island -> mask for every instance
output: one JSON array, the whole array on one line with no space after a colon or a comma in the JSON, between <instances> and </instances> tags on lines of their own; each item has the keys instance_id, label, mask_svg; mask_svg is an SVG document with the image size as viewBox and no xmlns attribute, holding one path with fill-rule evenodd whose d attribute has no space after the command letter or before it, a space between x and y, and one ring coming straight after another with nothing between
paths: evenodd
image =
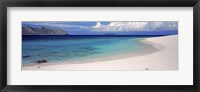
<instances>
[{"instance_id":1,"label":"island","mask_svg":"<svg viewBox=\"0 0 200 92\"><path fill-rule=\"evenodd\" d=\"M23 26L22 29L22 35L68 35L70 34L65 31L61 29L52 28L46 27L35 27L27 26Z\"/></svg>"}]
</instances>

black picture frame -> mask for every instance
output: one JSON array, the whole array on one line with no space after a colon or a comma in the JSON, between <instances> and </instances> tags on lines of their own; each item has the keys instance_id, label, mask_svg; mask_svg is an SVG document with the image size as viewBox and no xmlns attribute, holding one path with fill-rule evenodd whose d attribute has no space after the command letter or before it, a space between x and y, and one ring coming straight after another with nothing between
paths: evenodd
<instances>
[{"instance_id":1,"label":"black picture frame","mask_svg":"<svg viewBox=\"0 0 200 92\"><path fill-rule=\"evenodd\" d=\"M1 52L0 59L0 90L3 92L33 92L37 91L38 92L42 91L55 92L53 91L59 92L66 91L70 92L97 91L105 91L132 92L199 92L200 75L199 56L198 58L200 49L199 51L200 21L200 0L97 0L99 1L91 0L2 0L0 3L0 15L1 13L0 22L0 54ZM58 85L54 85L50 86L44 85L41 86L37 85L7 85L7 7L70 7L104 7L159 7L193 7L193 24L194 22L193 29L194 46L193 48L194 50L193 55L194 53L193 60L193 75L194 73L193 84L195 85L131 85L120 85L116 86L112 85L76 85L78 86L68 85L64 86Z\"/></svg>"}]
</instances>

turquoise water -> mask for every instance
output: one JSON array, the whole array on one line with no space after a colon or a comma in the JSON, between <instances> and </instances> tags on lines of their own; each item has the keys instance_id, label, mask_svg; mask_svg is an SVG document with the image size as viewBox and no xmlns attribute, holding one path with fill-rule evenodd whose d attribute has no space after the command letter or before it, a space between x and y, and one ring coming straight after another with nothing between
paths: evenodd
<instances>
[{"instance_id":1,"label":"turquoise water","mask_svg":"<svg viewBox=\"0 0 200 92\"><path fill-rule=\"evenodd\" d=\"M107 57L109 56L122 55L129 52L136 52L144 48L144 44L139 41L145 37L124 36L23 36L22 43L22 64L27 64L36 63L33 61L45 59L49 62L68 62L83 61L86 59L91 59Z\"/></svg>"}]
</instances>

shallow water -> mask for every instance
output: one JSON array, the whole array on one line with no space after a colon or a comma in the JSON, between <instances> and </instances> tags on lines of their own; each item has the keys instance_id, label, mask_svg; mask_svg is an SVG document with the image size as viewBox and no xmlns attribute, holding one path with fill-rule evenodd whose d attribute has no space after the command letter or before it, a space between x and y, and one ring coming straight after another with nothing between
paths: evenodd
<instances>
[{"instance_id":1,"label":"shallow water","mask_svg":"<svg viewBox=\"0 0 200 92\"><path fill-rule=\"evenodd\" d=\"M49 62L61 62L66 61L64 62L80 61L84 61L84 59L91 59L102 58L107 56L122 55L129 52L136 52L142 49L144 49L144 44L139 41L147 37L135 36L45 36L40 35L42 36L37 35L39 36L23 36L22 41L22 64L27 64L36 63L33 61L45 59Z\"/></svg>"}]
</instances>

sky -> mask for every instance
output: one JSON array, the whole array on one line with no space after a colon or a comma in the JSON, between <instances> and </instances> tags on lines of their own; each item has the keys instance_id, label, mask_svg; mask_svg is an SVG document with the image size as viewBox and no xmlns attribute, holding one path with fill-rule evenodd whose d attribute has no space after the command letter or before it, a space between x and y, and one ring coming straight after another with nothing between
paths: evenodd
<instances>
[{"instance_id":1,"label":"sky","mask_svg":"<svg viewBox=\"0 0 200 92\"><path fill-rule=\"evenodd\" d=\"M67 32L72 35L102 35L111 33L117 35L163 35L178 34L178 22L176 21L160 21L162 22L154 21L143 21L139 22L22 22L22 26L41 27L47 27L61 29Z\"/></svg>"}]
</instances>

